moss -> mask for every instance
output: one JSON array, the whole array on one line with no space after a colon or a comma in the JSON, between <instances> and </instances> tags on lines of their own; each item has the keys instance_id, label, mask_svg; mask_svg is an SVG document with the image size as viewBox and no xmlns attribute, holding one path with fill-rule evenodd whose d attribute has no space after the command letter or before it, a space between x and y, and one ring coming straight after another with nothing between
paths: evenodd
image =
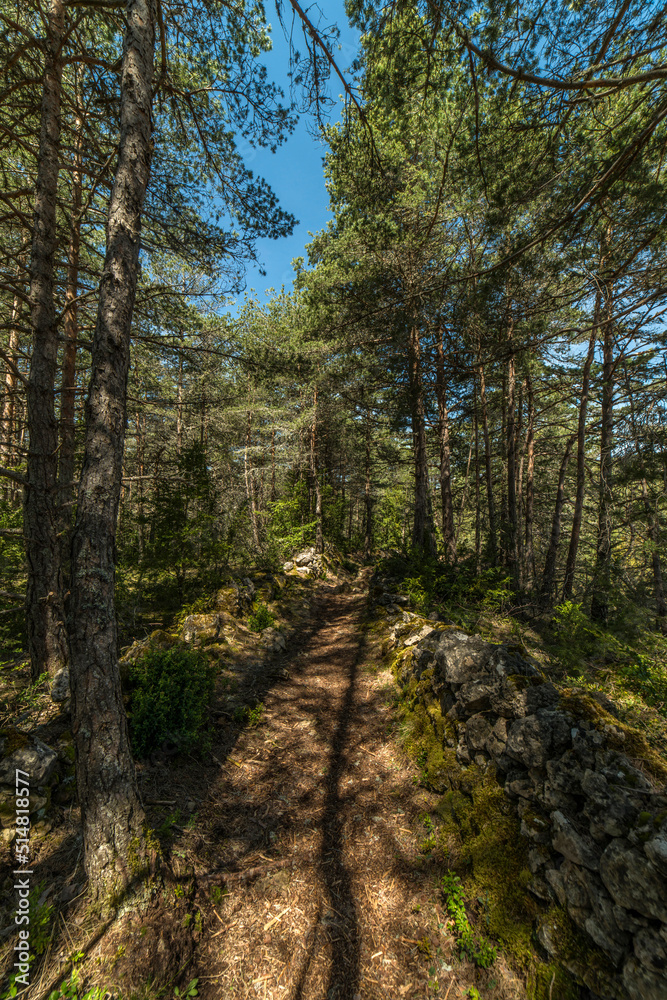
<instances>
[{"instance_id":1,"label":"moss","mask_svg":"<svg viewBox=\"0 0 667 1000\"><path fill-rule=\"evenodd\" d=\"M523 691L532 686L534 681L541 683L541 681L536 678L531 678L522 674L510 674L507 678L509 684L518 692Z\"/></svg>"},{"instance_id":2,"label":"moss","mask_svg":"<svg viewBox=\"0 0 667 1000\"><path fill-rule=\"evenodd\" d=\"M608 995L607 985L609 978L609 960L574 924L565 910L559 907L553 907L539 925L547 931L559 962L579 980L585 983L593 992Z\"/></svg>"},{"instance_id":3,"label":"moss","mask_svg":"<svg viewBox=\"0 0 667 1000\"><path fill-rule=\"evenodd\" d=\"M8 727L0 730L0 739L4 740L4 744L2 750L2 757L4 758L10 755L16 751L24 748L28 746L30 741L27 735L23 733L15 727Z\"/></svg>"},{"instance_id":4,"label":"moss","mask_svg":"<svg viewBox=\"0 0 667 1000\"><path fill-rule=\"evenodd\" d=\"M595 699L588 695L575 695L566 690L560 698L560 707L576 718L582 718L592 723L596 729L603 731L609 748L625 754L629 757L642 761L651 777L659 784L667 784L667 762L651 747L643 734L635 728L620 721L604 709Z\"/></svg>"},{"instance_id":5,"label":"moss","mask_svg":"<svg viewBox=\"0 0 667 1000\"><path fill-rule=\"evenodd\" d=\"M551 1000L556 997L560 1000L578 1000L580 993L579 987L569 974L555 963L537 962L533 967L527 970L526 985L526 994L527 1000Z\"/></svg>"}]
</instances>

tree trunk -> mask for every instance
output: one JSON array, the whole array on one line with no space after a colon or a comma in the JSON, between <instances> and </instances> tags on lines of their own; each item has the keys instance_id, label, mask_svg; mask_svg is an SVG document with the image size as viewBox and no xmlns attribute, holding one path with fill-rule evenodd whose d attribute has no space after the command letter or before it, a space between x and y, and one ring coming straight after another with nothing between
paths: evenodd
<instances>
[{"instance_id":1,"label":"tree trunk","mask_svg":"<svg viewBox=\"0 0 667 1000\"><path fill-rule=\"evenodd\" d=\"M435 555L436 551L432 520L430 514L427 449L426 444L425 411L421 359L421 348L418 329L415 323L409 330L408 349L409 375L414 461L414 514L412 538L412 545L420 553L427 556Z\"/></svg>"},{"instance_id":2,"label":"tree trunk","mask_svg":"<svg viewBox=\"0 0 667 1000\"><path fill-rule=\"evenodd\" d=\"M475 458L475 560L476 572L478 576L481 571L481 513L480 480L479 441L479 425L477 403L477 385L475 380L474 391L474 436Z\"/></svg>"},{"instance_id":3,"label":"tree trunk","mask_svg":"<svg viewBox=\"0 0 667 1000\"><path fill-rule=\"evenodd\" d=\"M27 566L26 621L32 681L46 671L52 676L67 665L67 644L64 617L62 575L56 504L56 486L58 435L54 389L57 363L58 339L54 298L54 259L57 246L56 217L59 165L62 58L61 50L64 26L64 8L62 0L52 0L47 26L47 50L41 110L40 137L34 209L34 223L30 265L30 296L33 345L27 391L28 422L30 435L27 468L27 484L24 496L24 535Z\"/></svg>"},{"instance_id":4,"label":"tree trunk","mask_svg":"<svg viewBox=\"0 0 667 1000\"><path fill-rule=\"evenodd\" d=\"M60 439L58 469L58 482L59 490L58 505L60 538L63 566L68 567L72 517L71 502L74 497L75 439L76 367L76 359L78 336L78 312L77 303L80 255L80 236L82 189L82 121L77 117L74 159L72 170L72 206L71 225L64 318L63 322L65 343L63 353L60 416Z\"/></svg>"},{"instance_id":5,"label":"tree trunk","mask_svg":"<svg viewBox=\"0 0 667 1000\"><path fill-rule=\"evenodd\" d=\"M596 296L592 328L585 362L582 374L582 383L577 432L577 484L570 540L566 564L562 595L563 601L571 600L573 588L583 513L585 486L585 453L586 439L585 432L590 383L590 372L595 351L601 304L601 295L599 291Z\"/></svg>"},{"instance_id":6,"label":"tree trunk","mask_svg":"<svg viewBox=\"0 0 667 1000\"><path fill-rule=\"evenodd\" d=\"M440 450L440 484L442 511L443 537L445 559L448 564L453 565L456 561L457 556L451 483L451 469L448 412L446 402L446 393L443 338L441 327L438 331L436 344L437 358L436 381L436 388L438 404L438 431Z\"/></svg>"},{"instance_id":7,"label":"tree trunk","mask_svg":"<svg viewBox=\"0 0 667 1000\"><path fill-rule=\"evenodd\" d=\"M252 412L248 410L247 419L246 437L244 455L244 472L247 500L252 532L253 543L257 552L260 547L260 540L257 515L254 492L251 479L251 472L249 458L249 451L251 439L252 416ZM248 391L250 395L250 385Z\"/></svg>"},{"instance_id":8,"label":"tree trunk","mask_svg":"<svg viewBox=\"0 0 667 1000\"><path fill-rule=\"evenodd\" d=\"M138 275L141 218L150 171L152 147L151 113L155 12L151 0L127 0L121 79L121 131L117 167L108 210L107 244L92 351L92 372L87 403L84 456L72 545L72 574L70 614L71 689L79 800L82 814L84 862L94 899L105 909L115 907L121 894L140 882L148 866L144 827L145 818L137 787L120 682L114 602L115 544L125 430L131 323Z\"/></svg>"},{"instance_id":9,"label":"tree trunk","mask_svg":"<svg viewBox=\"0 0 667 1000\"><path fill-rule=\"evenodd\" d=\"M596 558L591 606L591 618L595 621L606 623L608 616L611 552L613 413L614 372L612 326L612 293L608 286L606 293L605 319L603 325L603 373L601 422L599 488L598 527L597 535Z\"/></svg>"},{"instance_id":10,"label":"tree trunk","mask_svg":"<svg viewBox=\"0 0 667 1000\"><path fill-rule=\"evenodd\" d=\"M663 634L667 634L667 600L662 573L660 553L660 532L658 507L656 502L655 512L651 505L646 477L642 476L641 482L643 502L647 519L648 537L651 549L651 559L653 575L654 595L656 606L656 628ZM641 465L642 461L641 449L637 430L634 403L634 397L626 364L624 364L627 394L630 403L631 425L635 451Z\"/></svg>"},{"instance_id":11,"label":"tree trunk","mask_svg":"<svg viewBox=\"0 0 667 1000\"><path fill-rule=\"evenodd\" d=\"M270 500L273 504L276 498L276 463L275 442L276 428L272 427L271 444L271 479Z\"/></svg>"},{"instance_id":12,"label":"tree trunk","mask_svg":"<svg viewBox=\"0 0 667 1000\"><path fill-rule=\"evenodd\" d=\"M15 433L16 389L18 378L18 352L20 337L18 326L20 319L22 300L16 294L13 299L7 348L7 369L5 377L0 428L0 466L9 467L16 465L15 456L16 448ZM5 499L9 498L10 488L2 486Z\"/></svg>"},{"instance_id":13,"label":"tree trunk","mask_svg":"<svg viewBox=\"0 0 667 1000\"><path fill-rule=\"evenodd\" d=\"M489 553L492 566L497 565L498 552L494 497L493 492L493 483L492 460L488 419L488 412L484 371L483 366L480 362L478 370L480 382L480 398L482 406L482 425L484 446L485 468L489 525Z\"/></svg>"},{"instance_id":14,"label":"tree trunk","mask_svg":"<svg viewBox=\"0 0 667 1000\"><path fill-rule=\"evenodd\" d=\"M526 454L527 458L525 504L524 543L524 579L529 586L533 584L536 578L533 536L534 502L534 478L535 458L534 435L535 411L532 381L529 372L526 376L526 382L528 401L528 423L526 441Z\"/></svg>"},{"instance_id":15,"label":"tree trunk","mask_svg":"<svg viewBox=\"0 0 667 1000\"><path fill-rule=\"evenodd\" d=\"M318 393L316 388L314 392L314 398L313 405L314 409L313 420L311 427L310 458L310 467L312 486L314 491L315 499L316 539L315 546L316 553L321 554L324 550L322 515L322 496L318 473L317 452L317 407Z\"/></svg>"},{"instance_id":16,"label":"tree trunk","mask_svg":"<svg viewBox=\"0 0 667 1000\"><path fill-rule=\"evenodd\" d=\"M507 476L507 562L510 573L511 584L514 591L518 591L520 586L519 575L519 563L517 539L518 533L517 499L516 494L516 471L515 394L516 388L515 357L511 355L508 362L507 396L506 437Z\"/></svg>"},{"instance_id":17,"label":"tree trunk","mask_svg":"<svg viewBox=\"0 0 667 1000\"><path fill-rule=\"evenodd\" d=\"M370 409L366 408L365 435L365 522L364 545L364 558L367 562L371 558L373 534L372 525L372 502L371 479L371 428Z\"/></svg>"},{"instance_id":18,"label":"tree trunk","mask_svg":"<svg viewBox=\"0 0 667 1000\"><path fill-rule=\"evenodd\" d=\"M577 435L573 435L568 439L565 452L560 466L557 489L556 500L552 522L550 540L547 550L540 592L542 601L545 605L550 603L554 587L556 563L561 529L562 512L565 499L564 483L573 445Z\"/></svg>"}]
</instances>

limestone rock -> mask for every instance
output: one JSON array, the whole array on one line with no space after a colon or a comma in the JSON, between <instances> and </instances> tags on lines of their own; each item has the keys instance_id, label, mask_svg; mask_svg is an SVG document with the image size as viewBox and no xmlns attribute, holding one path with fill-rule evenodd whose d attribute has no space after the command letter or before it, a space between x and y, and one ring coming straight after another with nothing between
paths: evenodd
<instances>
[{"instance_id":1,"label":"limestone rock","mask_svg":"<svg viewBox=\"0 0 667 1000\"><path fill-rule=\"evenodd\" d=\"M58 671L54 677L51 689L51 698L54 702L59 703L65 701L70 695L70 689L69 670L65 668Z\"/></svg>"},{"instance_id":2,"label":"limestone rock","mask_svg":"<svg viewBox=\"0 0 667 1000\"><path fill-rule=\"evenodd\" d=\"M663 876L667 878L667 830L663 830L656 836L644 844L644 851L648 858Z\"/></svg>"},{"instance_id":3,"label":"limestone rock","mask_svg":"<svg viewBox=\"0 0 667 1000\"><path fill-rule=\"evenodd\" d=\"M509 755L522 763L527 767L534 766L542 767L553 753L565 750L570 742L570 725L564 713L542 709L535 714L513 722L509 729L506 750Z\"/></svg>"},{"instance_id":4,"label":"limestone rock","mask_svg":"<svg viewBox=\"0 0 667 1000\"><path fill-rule=\"evenodd\" d=\"M479 714L471 716L466 725L466 741L468 746L471 751L480 751L484 749L488 738L492 732L492 728L489 722L484 715Z\"/></svg>"},{"instance_id":5,"label":"limestone rock","mask_svg":"<svg viewBox=\"0 0 667 1000\"><path fill-rule=\"evenodd\" d=\"M474 678L483 669L488 660L493 647L478 636L468 636L461 632L455 631L445 631L442 636L435 652L435 658L440 668L444 679L447 683L460 685Z\"/></svg>"},{"instance_id":6,"label":"limestone rock","mask_svg":"<svg viewBox=\"0 0 667 1000\"><path fill-rule=\"evenodd\" d=\"M623 971L623 982L631 1000L664 1000L667 995L667 979L660 973L651 970L642 965L634 956L626 962Z\"/></svg>"},{"instance_id":7,"label":"limestone rock","mask_svg":"<svg viewBox=\"0 0 667 1000\"><path fill-rule=\"evenodd\" d=\"M600 874L605 885L615 902L627 909L633 909L643 915L667 923L667 878L654 867L645 855L635 848L628 847L622 839L615 839L610 843L601 856L600 865Z\"/></svg>"},{"instance_id":8,"label":"limestone rock","mask_svg":"<svg viewBox=\"0 0 667 1000\"><path fill-rule=\"evenodd\" d=\"M0 784L15 786L17 769L28 773L31 788L47 784L54 772L57 764L57 753L36 737L13 729L0 730ZM12 744L20 741L20 745L12 750Z\"/></svg>"},{"instance_id":9,"label":"limestone rock","mask_svg":"<svg viewBox=\"0 0 667 1000\"><path fill-rule=\"evenodd\" d=\"M577 831L572 823L557 809L551 815L553 826L553 837L552 842L553 848L563 855L566 859L576 864L592 870L599 870L600 864L600 852L590 837L583 835Z\"/></svg>"}]
</instances>

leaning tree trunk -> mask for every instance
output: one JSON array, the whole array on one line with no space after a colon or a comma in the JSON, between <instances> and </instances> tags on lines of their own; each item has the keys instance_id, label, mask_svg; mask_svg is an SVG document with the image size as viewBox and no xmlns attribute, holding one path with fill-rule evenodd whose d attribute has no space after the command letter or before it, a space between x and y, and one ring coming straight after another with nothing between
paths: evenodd
<instances>
[{"instance_id":1,"label":"leaning tree trunk","mask_svg":"<svg viewBox=\"0 0 667 1000\"><path fill-rule=\"evenodd\" d=\"M128 0L121 77L121 132L117 167L109 205L106 254L92 352L92 372L86 409L84 458L72 545L72 574L69 630L71 658L72 717L75 742L79 799L82 813L84 861L94 899L104 908L111 906L146 872L144 814L138 793L120 684L114 599L115 541L121 482L132 315L137 284L142 210L150 172L152 145L151 109L155 13L152 0Z\"/></svg>"},{"instance_id":2,"label":"leaning tree trunk","mask_svg":"<svg viewBox=\"0 0 667 1000\"><path fill-rule=\"evenodd\" d=\"M56 218L59 163L64 7L62 0L52 0L46 34L46 58L41 110L40 136L34 208L34 222L30 263L30 297L33 344L27 390L29 441L26 488L24 498L24 534L27 568L26 614L28 645L33 682L45 670L52 676L67 665L67 643L64 618L61 557L58 535L56 487L58 440L54 387L57 367L58 337L54 298L54 259L57 246Z\"/></svg>"}]
</instances>

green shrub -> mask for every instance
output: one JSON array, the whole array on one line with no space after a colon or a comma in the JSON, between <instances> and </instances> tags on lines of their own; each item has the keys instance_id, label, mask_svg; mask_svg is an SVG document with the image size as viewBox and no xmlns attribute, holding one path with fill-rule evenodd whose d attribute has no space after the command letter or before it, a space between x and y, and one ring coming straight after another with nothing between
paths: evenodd
<instances>
[{"instance_id":1,"label":"green shrub","mask_svg":"<svg viewBox=\"0 0 667 1000\"><path fill-rule=\"evenodd\" d=\"M131 727L133 747L138 756L146 756L169 738L186 750L193 747L206 717L207 707L212 695L215 669L202 654L183 646L176 646L166 650L151 649L130 668L130 682L133 687L131 705Z\"/></svg>"},{"instance_id":2,"label":"green shrub","mask_svg":"<svg viewBox=\"0 0 667 1000\"><path fill-rule=\"evenodd\" d=\"M248 625L251 630L259 632L266 628L273 626L275 622L275 618L266 605L261 602L256 602L254 606L253 612L248 619Z\"/></svg>"}]
</instances>

